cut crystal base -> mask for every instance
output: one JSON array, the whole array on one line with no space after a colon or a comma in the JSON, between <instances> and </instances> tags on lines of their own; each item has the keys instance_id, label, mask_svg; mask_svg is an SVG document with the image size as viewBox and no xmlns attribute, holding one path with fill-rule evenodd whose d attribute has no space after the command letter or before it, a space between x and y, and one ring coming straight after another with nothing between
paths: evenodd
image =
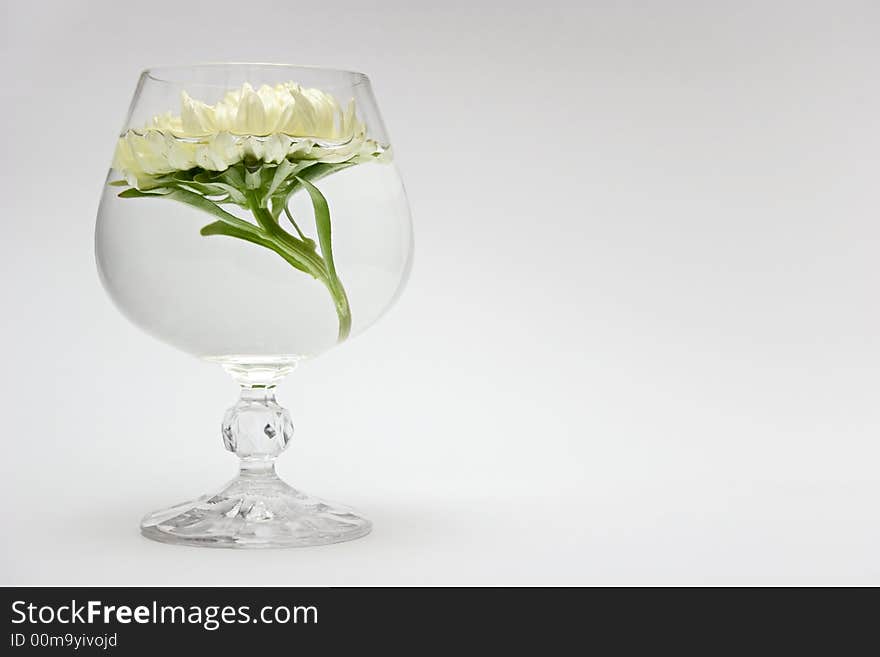
<instances>
[{"instance_id":1,"label":"cut crystal base","mask_svg":"<svg viewBox=\"0 0 880 657\"><path fill-rule=\"evenodd\" d=\"M306 495L283 482L270 467L267 471L257 473L244 471L217 493L148 514L141 522L141 532L145 537L165 543L206 547L239 548L280 548L322 545L352 540L370 533L371 523L349 509Z\"/></svg>"}]
</instances>

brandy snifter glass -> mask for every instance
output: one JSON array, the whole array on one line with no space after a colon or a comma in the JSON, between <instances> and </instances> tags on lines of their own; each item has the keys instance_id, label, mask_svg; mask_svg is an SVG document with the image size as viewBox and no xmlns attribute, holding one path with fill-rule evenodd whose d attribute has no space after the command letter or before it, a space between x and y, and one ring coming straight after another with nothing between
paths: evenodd
<instances>
[{"instance_id":1,"label":"brandy snifter glass","mask_svg":"<svg viewBox=\"0 0 880 657\"><path fill-rule=\"evenodd\" d=\"M122 313L140 328L164 342L224 368L241 388L239 400L224 415L220 429L224 446L240 458L239 474L219 491L146 515L140 528L146 537L169 543L221 547L281 547L314 545L350 540L370 532L370 522L349 509L306 495L279 479L274 461L294 435L290 415L275 399L275 386L303 360L313 358L371 326L391 307L407 280L412 256L412 228L406 196L368 78L360 73L319 68L258 64L211 64L145 70L141 75L116 148L98 212L95 243L98 270L105 289Z\"/></svg>"}]
</instances>

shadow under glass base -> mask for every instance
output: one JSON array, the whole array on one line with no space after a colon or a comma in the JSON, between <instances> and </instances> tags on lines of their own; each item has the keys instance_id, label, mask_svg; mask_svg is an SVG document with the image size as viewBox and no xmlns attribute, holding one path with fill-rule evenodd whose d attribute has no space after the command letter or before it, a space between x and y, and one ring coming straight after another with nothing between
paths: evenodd
<instances>
[{"instance_id":1,"label":"shadow under glass base","mask_svg":"<svg viewBox=\"0 0 880 657\"><path fill-rule=\"evenodd\" d=\"M217 493L148 514L141 522L141 533L147 538L165 543L194 546L226 548L279 548L316 546L352 540L370 533L371 523L349 509L307 495L289 486L276 475L274 469L258 474L243 472Z\"/></svg>"}]
</instances>

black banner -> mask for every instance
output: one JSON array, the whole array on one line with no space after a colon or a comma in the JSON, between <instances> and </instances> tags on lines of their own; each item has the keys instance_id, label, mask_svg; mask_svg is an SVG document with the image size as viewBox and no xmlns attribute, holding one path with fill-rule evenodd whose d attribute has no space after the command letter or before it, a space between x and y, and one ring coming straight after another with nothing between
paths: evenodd
<instances>
[{"instance_id":1,"label":"black banner","mask_svg":"<svg viewBox=\"0 0 880 657\"><path fill-rule=\"evenodd\" d=\"M355 649L415 654L440 648L467 652L477 643L497 649L507 647L547 654L576 646L609 647L613 653L644 647L700 647L711 652L722 647L789 649L800 642L815 649L823 645L837 654L874 626L875 605L865 603L858 591L787 589L699 589L397 588L2 588L6 634L2 654L140 654L144 651L175 655L182 646L227 655L234 651L315 649L331 655Z\"/></svg>"}]
</instances>

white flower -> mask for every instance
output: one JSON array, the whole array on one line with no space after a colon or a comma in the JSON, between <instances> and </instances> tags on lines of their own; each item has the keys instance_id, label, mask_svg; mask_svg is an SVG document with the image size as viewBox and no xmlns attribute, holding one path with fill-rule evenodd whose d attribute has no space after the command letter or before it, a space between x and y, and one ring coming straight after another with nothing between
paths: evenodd
<instances>
[{"instance_id":1,"label":"white flower","mask_svg":"<svg viewBox=\"0 0 880 657\"><path fill-rule=\"evenodd\" d=\"M153 117L143 128L128 130L118 141L113 163L131 185L136 186L154 176L198 167L213 171L222 171L248 157L276 165L286 158L293 160L311 160L332 163L349 161L354 158L381 157L386 150L374 141L366 138L366 126L357 116L353 99L344 110L334 97L318 89L305 88L292 82L272 86L264 85L255 91L247 82L241 88L229 92L215 105L208 105L182 92L181 115L164 114Z\"/></svg>"}]
</instances>

